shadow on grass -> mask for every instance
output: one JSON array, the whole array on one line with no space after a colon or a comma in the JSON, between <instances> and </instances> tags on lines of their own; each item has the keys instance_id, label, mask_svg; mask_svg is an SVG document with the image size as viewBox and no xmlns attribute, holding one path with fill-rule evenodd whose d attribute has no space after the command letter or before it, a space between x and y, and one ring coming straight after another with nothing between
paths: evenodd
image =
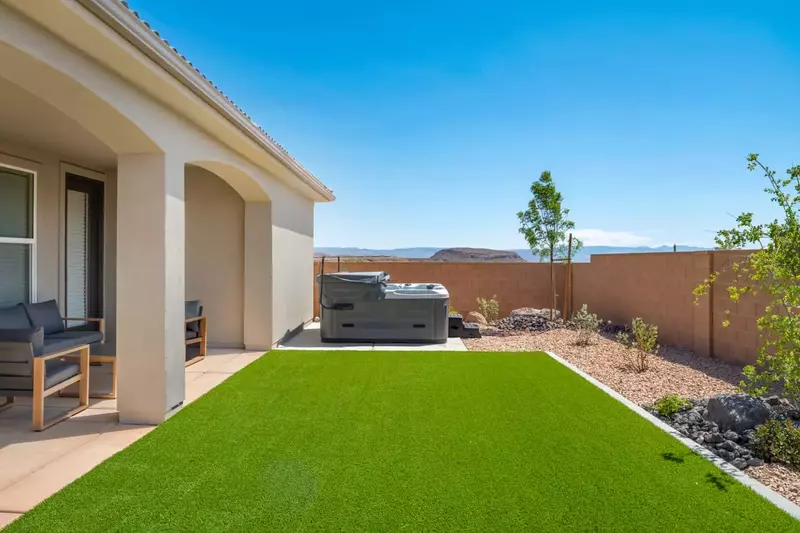
<instances>
[{"instance_id":1,"label":"shadow on grass","mask_svg":"<svg viewBox=\"0 0 800 533\"><path fill-rule=\"evenodd\" d=\"M686 454L679 455L672 452L662 452L661 455L664 460L679 464L684 463Z\"/></svg>"},{"instance_id":2,"label":"shadow on grass","mask_svg":"<svg viewBox=\"0 0 800 533\"><path fill-rule=\"evenodd\" d=\"M728 487L734 483L733 479L723 474L707 473L706 476L706 482L713 486L717 489L721 491L728 492Z\"/></svg>"}]
</instances>

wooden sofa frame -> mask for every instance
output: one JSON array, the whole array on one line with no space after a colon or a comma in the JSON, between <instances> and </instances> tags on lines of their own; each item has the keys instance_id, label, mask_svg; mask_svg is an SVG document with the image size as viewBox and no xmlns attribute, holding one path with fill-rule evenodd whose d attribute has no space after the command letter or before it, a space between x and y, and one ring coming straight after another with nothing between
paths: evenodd
<instances>
[{"instance_id":1,"label":"wooden sofa frame","mask_svg":"<svg viewBox=\"0 0 800 533\"><path fill-rule=\"evenodd\" d=\"M207 336L206 317L204 316L185 318L185 324L187 325L194 322L199 322L199 334L198 338L188 339L185 342L187 348L192 345L196 344L200 344L199 355L185 361L185 368L205 359L207 354Z\"/></svg>"},{"instance_id":2,"label":"wooden sofa frame","mask_svg":"<svg viewBox=\"0 0 800 533\"><path fill-rule=\"evenodd\" d=\"M32 430L41 431L54 425L87 409L89 404L89 362L90 350L89 345L81 345L57 352L38 356L31 355L33 362L33 398L32 402L33 416ZM79 351L80 373L75 376L53 386L45 390L45 361L61 358ZM60 414L48 420L44 420L44 399L75 383L79 383L78 406L65 413ZM6 402L0 405L0 411L10 408L14 403L14 396L6 396Z\"/></svg>"}]
</instances>

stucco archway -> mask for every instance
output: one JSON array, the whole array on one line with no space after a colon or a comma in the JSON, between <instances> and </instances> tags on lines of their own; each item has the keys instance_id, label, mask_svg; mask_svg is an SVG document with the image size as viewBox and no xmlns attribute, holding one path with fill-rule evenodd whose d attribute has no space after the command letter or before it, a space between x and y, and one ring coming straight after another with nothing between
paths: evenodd
<instances>
[{"instance_id":1,"label":"stucco archway","mask_svg":"<svg viewBox=\"0 0 800 533\"><path fill-rule=\"evenodd\" d=\"M209 343L223 346L242 345L247 349L266 350L272 346L273 291L272 206L269 196L260 183L245 170L229 163L214 161L192 161L186 165L185 178L187 254L186 262L187 298L203 299L206 314L209 318ZM212 315L216 315L218 328L216 332Z\"/></svg>"}]
</instances>

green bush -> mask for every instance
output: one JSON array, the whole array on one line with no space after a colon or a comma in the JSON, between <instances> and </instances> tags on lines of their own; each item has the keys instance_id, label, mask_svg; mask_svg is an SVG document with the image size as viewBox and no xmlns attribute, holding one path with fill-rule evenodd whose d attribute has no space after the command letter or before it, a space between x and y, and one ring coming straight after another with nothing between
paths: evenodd
<instances>
[{"instance_id":1,"label":"green bush","mask_svg":"<svg viewBox=\"0 0 800 533\"><path fill-rule=\"evenodd\" d=\"M491 299L477 298L478 311L484 316L487 321L491 323L499 318L499 304L495 294Z\"/></svg>"},{"instance_id":2,"label":"green bush","mask_svg":"<svg viewBox=\"0 0 800 533\"><path fill-rule=\"evenodd\" d=\"M800 468L800 428L795 427L791 420L787 420L783 422L773 419L756 428L754 438L755 451L766 461L785 463Z\"/></svg>"},{"instance_id":3,"label":"green bush","mask_svg":"<svg viewBox=\"0 0 800 533\"><path fill-rule=\"evenodd\" d=\"M650 325L645 323L641 318L638 317L633 319L631 327L617 334L617 339L628 348L626 357L629 366L635 371L641 373L646 371L649 367L649 354L656 354L660 347L657 343L658 329L656 325Z\"/></svg>"},{"instance_id":4,"label":"green bush","mask_svg":"<svg viewBox=\"0 0 800 533\"><path fill-rule=\"evenodd\" d=\"M453 306L448 305L448 313L449 315L460 314L457 310L452 307Z\"/></svg>"},{"instance_id":5,"label":"green bush","mask_svg":"<svg viewBox=\"0 0 800 533\"><path fill-rule=\"evenodd\" d=\"M598 332L600 328L601 322L597 315L589 312L586 304L583 304L580 310L573 315L572 321L577 330L578 334L577 344L585 346L590 344L592 336Z\"/></svg>"},{"instance_id":6,"label":"green bush","mask_svg":"<svg viewBox=\"0 0 800 533\"><path fill-rule=\"evenodd\" d=\"M656 401L653 406L661 416L669 418L679 412L682 408L687 406L690 404L689 400L676 394L670 394L672 395L667 395Z\"/></svg>"}]
</instances>

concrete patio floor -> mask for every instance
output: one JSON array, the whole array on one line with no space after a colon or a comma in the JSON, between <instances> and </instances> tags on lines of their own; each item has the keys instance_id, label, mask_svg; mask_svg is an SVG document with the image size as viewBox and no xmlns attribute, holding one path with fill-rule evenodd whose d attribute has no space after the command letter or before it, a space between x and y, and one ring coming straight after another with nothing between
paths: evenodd
<instances>
[{"instance_id":1,"label":"concrete patio floor","mask_svg":"<svg viewBox=\"0 0 800 533\"><path fill-rule=\"evenodd\" d=\"M276 348L284 350L349 350L400 351L406 350L419 351L467 351L466 347L460 338L448 338L447 342L443 344L383 343L322 343L320 335L320 323L311 323L306 325L304 329Z\"/></svg>"},{"instance_id":2,"label":"concrete patio floor","mask_svg":"<svg viewBox=\"0 0 800 533\"><path fill-rule=\"evenodd\" d=\"M42 432L31 432L30 398L19 398L12 409L0 413L0 529L49 496L89 471L106 459L125 448L152 430L154 426L123 425L118 422L115 400L92 399L87 410ZM186 404L198 398L242 368L260 357L264 352L247 352L240 350L212 350L206 359L186 369ZM92 392L105 392L110 390L111 377L109 365L92 366L90 384ZM45 400L46 418L75 404L77 399L53 397Z\"/></svg>"}]
</instances>

